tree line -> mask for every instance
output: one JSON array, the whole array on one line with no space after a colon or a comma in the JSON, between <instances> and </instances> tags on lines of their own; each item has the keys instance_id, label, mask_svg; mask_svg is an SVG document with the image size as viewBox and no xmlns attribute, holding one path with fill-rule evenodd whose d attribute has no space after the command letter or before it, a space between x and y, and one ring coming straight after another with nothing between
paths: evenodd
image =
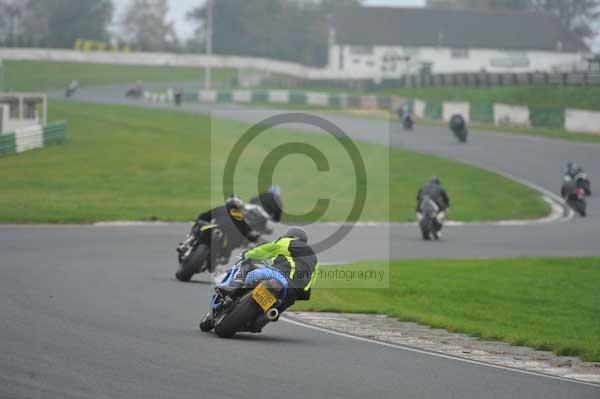
<instances>
[{"instance_id":1,"label":"tree line","mask_svg":"<svg viewBox=\"0 0 600 399\"><path fill-rule=\"evenodd\" d=\"M594 30L594 24L598 19L600 15L600 0L429 0L428 5L435 7L446 7L450 6L474 8L497 9L513 9L527 11L542 11L551 13L557 16L563 24L583 38L589 38L597 34Z\"/></svg>"},{"instance_id":2,"label":"tree line","mask_svg":"<svg viewBox=\"0 0 600 399\"><path fill-rule=\"evenodd\" d=\"M169 7L168 0L129 0L123 15L115 18L115 8L112 0L0 0L0 46L23 47L73 48L78 39L111 42L126 45L132 49L142 51L203 52L205 47L207 10L205 2L198 0L199 5L188 12L187 18L195 27L195 34L191 39L184 41L177 37L174 23L167 18ZM361 6L359 0L212 0L214 21L213 47L216 53L265 57L298 62L306 65L323 66L327 61L331 17L336 8ZM451 6L518 9L523 10L542 10L556 14L564 24L584 38L594 35L593 24L600 16L600 0L429 0L429 6Z\"/></svg>"}]
</instances>

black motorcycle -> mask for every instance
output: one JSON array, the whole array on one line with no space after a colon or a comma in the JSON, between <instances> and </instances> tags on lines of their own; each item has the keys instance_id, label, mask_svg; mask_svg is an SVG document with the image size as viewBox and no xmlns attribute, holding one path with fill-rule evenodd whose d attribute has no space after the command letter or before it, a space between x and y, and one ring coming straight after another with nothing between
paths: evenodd
<instances>
[{"instance_id":1,"label":"black motorcycle","mask_svg":"<svg viewBox=\"0 0 600 399\"><path fill-rule=\"evenodd\" d=\"M76 92L79 88L79 83L76 81L72 81L68 86L65 91L65 98L71 98Z\"/></svg>"},{"instance_id":2,"label":"black motorcycle","mask_svg":"<svg viewBox=\"0 0 600 399\"><path fill-rule=\"evenodd\" d=\"M215 223L209 223L202 221L197 221L192 228L185 241L179 244L177 249L179 268L175 276L179 281L188 282L196 274L204 272L214 272L214 268L218 265L227 264L232 249L230 244L231 238L227 236L225 229ZM268 213L260 206L248 203L243 210L244 220L257 236L272 234L271 218ZM245 245L250 244L246 241Z\"/></svg>"},{"instance_id":3,"label":"black motorcycle","mask_svg":"<svg viewBox=\"0 0 600 399\"><path fill-rule=\"evenodd\" d=\"M458 114L454 114L450 120L449 126L455 137L462 143L466 143L468 135L468 130L466 122L464 118Z\"/></svg>"},{"instance_id":4,"label":"black motorcycle","mask_svg":"<svg viewBox=\"0 0 600 399\"><path fill-rule=\"evenodd\" d=\"M230 338L239 332L246 332L259 333L267 323L278 320L280 313L278 309L283 302L288 290L288 281L281 272L264 265L250 272L248 280L253 281L244 283L244 286L232 293L223 288L228 286L240 270L242 264L238 262L228 270L221 284L215 288L215 293L211 299L210 310L200 323L200 329L206 333L214 329L216 334L222 338Z\"/></svg>"},{"instance_id":5,"label":"black motorcycle","mask_svg":"<svg viewBox=\"0 0 600 399\"><path fill-rule=\"evenodd\" d=\"M177 248L178 260L180 266L175 276L179 281L186 282L190 281L194 274L208 271L212 273L216 265L228 262L227 249L227 238L225 232L220 226L202 221L197 221L192 228L185 241L179 244Z\"/></svg>"},{"instance_id":6,"label":"black motorcycle","mask_svg":"<svg viewBox=\"0 0 600 399\"><path fill-rule=\"evenodd\" d=\"M441 220L441 214L439 206L429 196L425 196L422 200L419 206L419 210L417 217L422 235L424 240L439 239L439 232L443 226L443 222Z\"/></svg>"},{"instance_id":7,"label":"black motorcycle","mask_svg":"<svg viewBox=\"0 0 600 399\"><path fill-rule=\"evenodd\" d=\"M397 114L399 119L402 123L403 128L408 131L413 130L414 126L414 119L412 115L411 114L410 109L408 105L404 105L400 107L399 107L397 111Z\"/></svg>"},{"instance_id":8,"label":"black motorcycle","mask_svg":"<svg viewBox=\"0 0 600 399\"><path fill-rule=\"evenodd\" d=\"M180 90L176 91L175 91L173 95L175 105L180 107L183 101L183 92Z\"/></svg>"},{"instance_id":9,"label":"black motorcycle","mask_svg":"<svg viewBox=\"0 0 600 399\"><path fill-rule=\"evenodd\" d=\"M581 216L585 218L587 211L587 207L586 194L584 189L575 185L571 183L565 183L561 189L562 196L567 204Z\"/></svg>"},{"instance_id":10,"label":"black motorcycle","mask_svg":"<svg viewBox=\"0 0 600 399\"><path fill-rule=\"evenodd\" d=\"M564 179L567 180L573 180L577 186L577 187L582 188L587 196L591 196L592 192L591 187L591 182L589 178L585 172L584 171L580 171L574 176L568 175L565 175Z\"/></svg>"},{"instance_id":11,"label":"black motorcycle","mask_svg":"<svg viewBox=\"0 0 600 399\"><path fill-rule=\"evenodd\" d=\"M409 115L407 115L403 118L402 122L404 130L409 131L413 130L414 126L414 122L413 118Z\"/></svg>"},{"instance_id":12,"label":"black motorcycle","mask_svg":"<svg viewBox=\"0 0 600 399\"><path fill-rule=\"evenodd\" d=\"M140 87L134 87L127 90L125 95L127 98L131 98L138 99L142 97L143 93L143 89Z\"/></svg>"}]
</instances>

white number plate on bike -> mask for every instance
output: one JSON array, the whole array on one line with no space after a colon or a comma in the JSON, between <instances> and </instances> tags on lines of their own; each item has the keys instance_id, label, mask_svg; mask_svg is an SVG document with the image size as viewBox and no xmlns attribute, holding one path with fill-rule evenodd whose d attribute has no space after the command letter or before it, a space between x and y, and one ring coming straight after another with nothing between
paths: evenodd
<instances>
[{"instance_id":1,"label":"white number plate on bike","mask_svg":"<svg viewBox=\"0 0 600 399\"><path fill-rule=\"evenodd\" d=\"M262 309L266 312L275 304L277 300L265 286L260 283L252 292L252 298L260 305Z\"/></svg>"}]
</instances>

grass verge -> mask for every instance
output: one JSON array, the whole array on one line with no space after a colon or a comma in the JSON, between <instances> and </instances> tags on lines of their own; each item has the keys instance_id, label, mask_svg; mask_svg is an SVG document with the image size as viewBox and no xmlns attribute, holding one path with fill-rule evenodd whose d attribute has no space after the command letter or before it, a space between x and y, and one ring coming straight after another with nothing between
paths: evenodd
<instances>
[{"instance_id":1,"label":"grass verge","mask_svg":"<svg viewBox=\"0 0 600 399\"><path fill-rule=\"evenodd\" d=\"M211 181L223 179L221 175L214 175L215 165L222 165L232 144L237 138L235 132L247 130L247 125L223 120L217 121L212 149L209 131L209 117L180 112L148 110L141 108L51 101L50 120L67 120L69 124L68 143L0 159L0 220L7 222L82 222L114 220L189 220L211 204ZM415 194L419 186L432 175L439 175L445 183L454 202L452 218L459 220L490 220L535 218L546 215L550 207L532 190L498 175L448 160L370 144L357 143L368 172L367 198L361 220L392 221L408 221L414 219ZM246 198L256 192L257 171L270 149L283 143L302 140L323 150L327 154L331 171L318 174L313 162L305 156L294 155L286 157L276 168L273 180L283 187L286 210L292 213L302 213L311 209L317 198L331 198L332 202L322 220L344 220L354 200L355 180L352 163L331 137L275 128L274 134L253 143L248 149L249 156L241 161L236 186L237 194Z\"/></svg>"},{"instance_id":2,"label":"grass verge","mask_svg":"<svg viewBox=\"0 0 600 399\"><path fill-rule=\"evenodd\" d=\"M15 91L44 91L64 88L73 80L78 80L82 86L97 86L123 83L132 84L139 80L146 82L166 82L199 80L203 73L203 68L160 66L135 66L111 64L94 64L39 61L4 61L5 78L4 89ZM214 81L224 81L233 79L236 75L234 70L228 69L213 69L213 77Z\"/></svg>"},{"instance_id":3,"label":"grass verge","mask_svg":"<svg viewBox=\"0 0 600 399\"><path fill-rule=\"evenodd\" d=\"M350 312L384 314L403 321L409 321L471 335L487 340L502 341L515 345L529 346L541 350L550 350L559 355L576 356L588 361L600 361L600 289L600 258L524 258L505 260L428 260L364 263L334 267L341 270L381 270L389 273L389 288L371 289L343 288L347 283L322 277L315 288L310 302L298 302L293 309L299 311Z\"/></svg>"}]
</instances>

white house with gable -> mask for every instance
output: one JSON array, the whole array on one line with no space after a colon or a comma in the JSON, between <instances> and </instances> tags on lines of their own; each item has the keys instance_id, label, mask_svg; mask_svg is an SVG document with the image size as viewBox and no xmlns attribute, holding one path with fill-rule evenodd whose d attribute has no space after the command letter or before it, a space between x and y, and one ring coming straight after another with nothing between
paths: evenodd
<instances>
[{"instance_id":1,"label":"white house with gable","mask_svg":"<svg viewBox=\"0 0 600 399\"><path fill-rule=\"evenodd\" d=\"M439 73L475 73L485 71L492 73L551 71L571 71L585 67L584 59L590 52L586 44L574 33L563 26L557 17L549 13L468 9L359 7L338 10L333 17L328 69L340 76L358 79L391 79L422 72Z\"/></svg>"}]
</instances>

